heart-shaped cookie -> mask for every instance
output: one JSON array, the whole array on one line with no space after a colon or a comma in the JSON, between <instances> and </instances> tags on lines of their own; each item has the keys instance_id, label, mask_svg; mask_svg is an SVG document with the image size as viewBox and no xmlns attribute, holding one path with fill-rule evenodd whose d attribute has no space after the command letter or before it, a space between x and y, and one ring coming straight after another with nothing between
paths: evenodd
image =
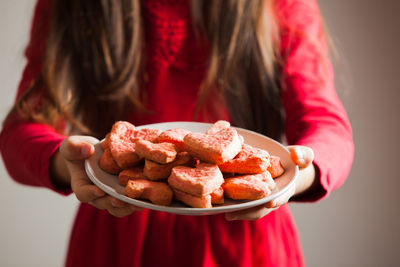
<instances>
[{"instance_id":1,"label":"heart-shaped cookie","mask_svg":"<svg viewBox=\"0 0 400 267\"><path fill-rule=\"evenodd\" d=\"M143 172L146 177L150 180L160 180L168 178L173 168L177 166L192 166L192 167L196 166L197 162L192 156L190 156L188 152L181 152L179 153L178 153L174 161L170 163L166 164L162 164L149 160L147 160L146 158Z\"/></svg>"},{"instance_id":2,"label":"heart-shaped cookie","mask_svg":"<svg viewBox=\"0 0 400 267\"><path fill-rule=\"evenodd\" d=\"M269 195L276 185L268 171L258 174L240 176L226 179L222 186L225 194L228 198L239 200L243 199L252 200L263 198Z\"/></svg>"},{"instance_id":3,"label":"heart-shaped cookie","mask_svg":"<svg viewBox=\"0 0 400 267\"><path fill-rule=\"evenodd\" d=\"M103 153L99 160L99 165L101 169L108 173L113 174L118 174L121 170L121 169L117 164L113 158L112 156L109 148L106 148Z\"/></svg>"},{"instance_id":4,"label":"heart-shaped cookie","mask_svg":"<svg viewBox=\"0 0 400 267\"><path fill-rule=\"evenodd\" d=\"M280 160L280 157L272 155L271 154L270 160L270 164L267 170L271 173L272 177L274 178L278 177L284 173L284 169Z\"/></svg>"},{"instance_id":5,"label":"heart-shaped cookie","mask_svg":"<svg viewBox=\"0 0 400 267\"><path fill-rule=\"evenodd\" d=\"M138 164L142 159L135 151L136 146L135 142L140 139L141 140L155 141L158 137L162 130L154 129L144 129L136 130L134 125L128 122L124 121L119 121L114 124L110 133L107 141L113 158L117 164L120 168L125 169L132 167Z\"/></svg>"},{"instance_id":6,"label":"heart-shaped cookie","mask_svg":"<svg viewBox=\"0 0 400 267\"><path fill-rule=\"evenodd\" d=\"M166 142L171 143L175 145L179 151L184 151L184 137L190 132L188 131L183 129L177 128L173 129L169 129L161 133L158 137L157 142L160 143Z\"/></svg>"},{"instance_id":7,"label":"heart-shaped cookie","mask_svg":"<svg viewBox=\"0 0 400 267\"><path fill-rule=\"evenodd\" d=\"M168 179L170 186L183 192L196 196L200 197L211 193L217 190L221 186L224 181L222 174L217 165L204 163L200 163L196 168L192 168L184 166L178 166L173 168L170 175Z\"/></svg>"},{"instance_id":8,"label":"heart-shaped cookie","mask_svg":"<svg viewBox=\"0 0 400 267\"><path fill-rule=\"evenodd\" d=\"M146 179L146 178L144 175L143 168L141 167L131 167L133 168L126 169L121 171L118 176L118 180L120 185L125 187L129 180Z\"/></svg>"},{"instance_id":9,"label":"heart-shaped cookie","mask_svg":"<svg viewBox=\"0 0 400 267\"><path fill-rule=\"evenodd\" d=\"M123 169L128 168L133 166L140 161L139 157L135 152L135 145L130 139L135 131L135 126L128 122L124 121L117 121L113 126L108 139L108 144L113 158L119 167Z\"/></svg>"},{"instance_id":10,"label":"heart-shaped cookie","mask_svg":"<svg viewBox=\"0 0 400 267\"><path fill-rule=\"evenodd\" d=\"M241 150L242 146L242 143L238 135L236 130L233 128L227 128L221 130L214 134L190 133L185 136L184 140L185 150L189 152L192 156L197 158L203 161L211 163L220 164L234 158Z\"/></svg>"},{"instance_id":11,"label":"heart-shaped cookie","mask_svg":"<svg viewBox=\"0 0 400 267\"><path fill-rule=\"evenodd\" d=\"M233 159L229 160L224 163L219 165L220 170L223 172L245 174L255 174L265 172L270 164L269 160L270 156L268 152L262 149L256 148L249 145L243 144L241 152Z\"/></svg>"},{"instance_id":12,"label":"heart-shaped cookie","mask_svg":"<svg viewBox=\"0 0 400 267\"><path fill-rule=\"evenodd\" d=\"M142 179L135 180L129 180L124 190L124 194L130 198L139 199L148 199L153 203L157 205L168 206L170 205L173 197L173 191L166 183L150 181Z\"/></svg>"},{"instance_id":13,"label":"heart-shaped cookie","mask_svg":"<svg viewBox=\"0 0 400 267\"><path fill-rule=\"evenodd\" d=\"M206 131L206 134L210 134L211 135L215 134L221 130L228 128L230 128L231 125L230 124L228 121L220 120L216 122Z\"/></svg>"},{"instance_id":14,"label":"heart-shaped cookie","mask_svg":"<svg viewBox=\"0 0 400 267\"><path fill-rule=\"evenodd\" d=\"M184 203L189 206L196 208L212 208L212 198L210 194L208 195L204 195L200 197L191 195L191 194L186 193L174 188L172 188L174 195L175 199L180 201Z\"/></svg>"}]
</instances>

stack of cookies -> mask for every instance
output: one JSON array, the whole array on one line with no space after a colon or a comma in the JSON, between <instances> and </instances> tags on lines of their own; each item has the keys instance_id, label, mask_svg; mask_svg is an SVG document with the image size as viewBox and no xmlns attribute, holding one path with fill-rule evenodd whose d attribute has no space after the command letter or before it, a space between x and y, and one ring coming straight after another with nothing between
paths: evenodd
<instances>
[{"instance_id":1,"label":"stack of cookies","mask_svg":"<svg viewBox=\"0 0 400 267\"><path fill-rule=\"evenodd\" d=\"M119 121L114 124L111 130L102 143L103 153L99 161L100 168L111 174L118 175L119 184L125 187L125 195L137 199L146 199L157 205L170 205L173 198L195 208L210 208L214 205L223 204L224 198L253 200L267 197L275 186L273 178L280 176L284 172L279 157L271 156L267 151L247 145L244 140L227 121L217 121L206 133L193 133L183 129L170 129L163 132L156 129L135 129L134 125L124 121Z\"/></svg>"}]
</instances>

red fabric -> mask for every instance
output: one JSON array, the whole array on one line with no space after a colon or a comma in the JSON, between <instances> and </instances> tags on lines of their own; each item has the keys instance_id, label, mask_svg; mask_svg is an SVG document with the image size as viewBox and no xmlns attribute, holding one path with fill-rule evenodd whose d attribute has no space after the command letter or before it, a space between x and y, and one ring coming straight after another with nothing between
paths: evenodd
<instances>
[{"instance_id":1,"label":"red fabric","mask_svg":"<svg viewBox=\"0 0 400 267\"><path fill-rule=\"evenodd\" d=\"M72 233L66 262L66 266L304 266L303 259L296 228L287 205L256 221L240 221L226 222L223 215L207 216L182 216L147 210L141 211L124 218L116 218L87 204L82 204L79 209ZM278 19L282 29L281 35L282 41L281 51L285 61L282 80L285 85L282 96L286 117L286 135L289 143L311 146L315 152L315 163L319 168L322 191L298 200L307 201L317 200L327 195L343 183L349 171L353 156L352 131L345 112L334 90L332 69L327 56L318 7L315 0L278 0L276 6ZM171 1L169 8L163 1L145 1L144 16L149 80L144 86L149 98L147 105L156 111L152 114L131 116L129 120L137 125L167 121L191 121L198 88L204 74L207 55L207 44L196 44L191 28L187 0ZM11 177L24 184L47 187L55 191L48 174L49 160L64 137L55 133L53 129L41 124L11 121L4 124L0 137L1 154ZM18 92L19 96L40 73L48 14L48 0L39 0L35 12L30 42L26 54L28 60ZM200 116L200 121L211 121L230 118L222 108Z\"/></svg>"},{"instance_id":2,"label":"red fabric","mask_svg":"<svg viewBox=\"0 0 400 267\"><path fill-rule=\"evenodd\" d=\"M319 192L302 200L315 200L326 196L342 184L350 171L354 153L354 148L351 125L348 120L346 112L337 95L334 86L333 70L329 59L318 6L315 0L308 1L290 0L277 2L277 11L282 30L281 39L282 55L285 61L285 66L283 72L283 79L284 87L282 94L283 103L286 114L285 132L289 144L305 145L311 147L314 151L315 157L314 164L318 167L324 192Z\"/></svg>"}]
</instances>

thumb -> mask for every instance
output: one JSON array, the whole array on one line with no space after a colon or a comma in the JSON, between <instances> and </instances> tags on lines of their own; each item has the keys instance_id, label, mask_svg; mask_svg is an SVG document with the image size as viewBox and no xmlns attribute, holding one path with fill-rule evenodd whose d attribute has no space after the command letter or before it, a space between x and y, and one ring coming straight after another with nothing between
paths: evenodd
<instances>
[{"instance_id":1,"label":"thumb","mask_svg":"<svg viewBox=\"0 0 400 267\"><path fill-rule=\"evenodd\" d=\"M294 146L289 146L288 148L290 152L290 156L293 162L301 168L304 168L308 166L314 159L314 154L313 150L309 147L305 146L296 145Z\"/></svg>"},{"instance_id":2,"label":"thumb","mask_svg":"<svg viewBox=\"0 0 400 267\"><path fill-rule=\"evenodd\" d=\"M70 136L63 141L60 146L60 152L65 159L69 161L83 160L91 156L94 152L94 147L93 145L99 142L96 138L88 136Z\"/></svg>"}]
</instances>

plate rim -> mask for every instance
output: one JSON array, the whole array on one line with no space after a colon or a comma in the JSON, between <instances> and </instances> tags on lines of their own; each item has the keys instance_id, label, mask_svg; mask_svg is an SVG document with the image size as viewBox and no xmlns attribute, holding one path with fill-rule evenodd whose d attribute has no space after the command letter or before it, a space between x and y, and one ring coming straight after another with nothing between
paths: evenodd
<instances>
[{"instance_id":1,"label":"plate rim","mask_svg":"<svg viewBox=\"0 0 400 267\"><path fill-rule=\"evenodd\" d=\"M141 200L130 198L118 192L117 189L103 183L96 177L92 173L92 166L90 166L89 158L85 160L85 171L91 181L106 193L124 202L144 208L149 209L183 215L211 215L220 213L237 211L261 205L267 203L267 202L277 198L282 195L295 183L298 178L299 171L299 167L293 163L294 167L294 174L290 181L282 188L277 192L261 199L246 201L236 204L221 206L217 206L210 208L175 207L173 206L163 206L154 204L145 200ZM189 121L173 121L171 122L165 122L142 125L134 128L138 129L143 128L157 128L157 126L176 124L190 124L197 125L210 126L214 123L195 122ZM290 153L286 146L271 138L256 132L242 128L233 126L235 129L246 132L252 135L256 135L260 137L265 138L271 142L273 142L288 153ZM101 149L101 140L95 145L95 149Z\"/></svg>"}]
</instances>

